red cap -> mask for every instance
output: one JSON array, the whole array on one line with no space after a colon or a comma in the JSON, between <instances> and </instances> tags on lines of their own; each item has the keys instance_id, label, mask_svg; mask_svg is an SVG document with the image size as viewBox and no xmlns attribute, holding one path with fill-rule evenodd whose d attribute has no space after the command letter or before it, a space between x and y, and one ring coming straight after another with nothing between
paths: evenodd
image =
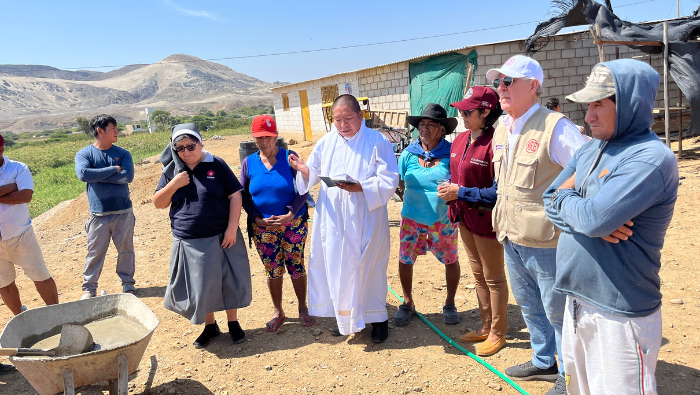
<instances>
[{"instance_id":1,"label":"red cap","mask_svg":"<svg viewBox=\"0 0 700 395\"><path fill-rule=\"evenodd\" d=\"M253 137L260 137L269 136L274 137L278 136L275 120L269 115L265 114L254 117L251 127Z\"/></svg>"},{"instance_id":2,"label":"red cap","mask_svg":"<svg viewBox=\"0 0 700 395\"><path fill-rule=\"evenodd\" d=\"M462 101L452 103L449 105L461 111L467 111L479 108L494 110L499 101L499 97L495 91L491 87L478 86L474 86L467 91Z\"/></svg>"},{"instance_id":3,"label":"red cap","mask_svg":"<svg viewBox=\"0 0 700 395\"><path fill-rule=\"evenodd\" d=\"M4 147L5 142L3 137L4 136L0 135L0 147Z\"/></svg>"}]
</instances>

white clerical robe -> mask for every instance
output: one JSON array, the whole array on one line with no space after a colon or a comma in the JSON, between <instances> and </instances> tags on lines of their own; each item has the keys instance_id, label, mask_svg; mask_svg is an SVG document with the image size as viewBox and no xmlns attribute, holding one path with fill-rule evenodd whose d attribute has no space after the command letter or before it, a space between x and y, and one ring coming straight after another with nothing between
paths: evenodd
<instances>
[{"instance_id":1,"label":"white clerical robe","mask_svg":"<svg viewBox=\"0 0 700 395\"><path fill-rule=\"evenodd\" d=\"M387 204L394 193L399 181L397 162L390 143L382 134L363 125L361 129L351 138L347 140L334 129L319 140L306 162L309 169L308 181L298 172L296 178L297 189L301 195L320 181L319 176L334 177L348 175L361 183L363 192L348 192L336 187L329 188L323 183L316 203L308 267L309 311L312 316L335 317L342 335L361 331L367 323L382 322L388 319L386 307L387 283L387 268L390 250L390 237Z\"/></svg>"}]
</instances>

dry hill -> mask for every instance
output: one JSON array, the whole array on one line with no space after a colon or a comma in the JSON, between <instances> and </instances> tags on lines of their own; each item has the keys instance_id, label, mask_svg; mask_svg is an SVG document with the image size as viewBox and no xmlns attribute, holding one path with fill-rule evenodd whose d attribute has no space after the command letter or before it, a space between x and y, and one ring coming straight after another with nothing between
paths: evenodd
<instances>
[{"instance_id":1,"label":"dry hill","mask_svg":"<svg viewBox=\"0 0 700 395\"><path fill-rule=\"evenodd\" d=\"M70 125L78 115L90 115L98 111L109 112L118 116L119 121L145 118L143 111L145 107L181 111L196 111L202 107L233 108L250 105L271 103L271 88L282 83L269 83L235 71L223 65L203 60L189 55L177 54L150 65L131 65L105 73L90 71L66 71L47 66L29 65L0 65L0 130L20 131L46 129Z\"/></svg>"}]
</instances>

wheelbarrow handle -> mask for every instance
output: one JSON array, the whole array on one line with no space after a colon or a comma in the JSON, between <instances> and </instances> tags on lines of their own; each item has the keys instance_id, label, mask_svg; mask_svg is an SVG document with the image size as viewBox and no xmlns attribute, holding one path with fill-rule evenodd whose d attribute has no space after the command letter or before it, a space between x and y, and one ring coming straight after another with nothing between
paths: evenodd
<instances>
[{"instance_id":1,"label":"wheelbarrow handle","mask_svg":"<svg viewBox=\"0 0 700 395\"><path fill-rule=\"evenodd\" d=\"M57 351L53 350L39 349L25 348L0 348L0 356L16 356L20 357L25 356L55 356Z\"/></svg>"}]
</instances>

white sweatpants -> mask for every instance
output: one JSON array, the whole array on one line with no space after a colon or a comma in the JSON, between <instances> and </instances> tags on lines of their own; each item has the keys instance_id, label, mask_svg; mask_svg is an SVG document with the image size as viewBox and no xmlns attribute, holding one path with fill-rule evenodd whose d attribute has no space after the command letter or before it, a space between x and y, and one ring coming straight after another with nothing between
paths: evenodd
<instances>
[{"instance_id":1,"label":"white sweatpants","mask_svg":"<svg viewBox=\"0 0 700 395\"><path fill-rule=\"evenodd\" d=\"M636 318L623 317L605 312L574 297L567 296L562 335L562 349L567 385L568 395L630 395L634 394L657 395L655 375L658 354L662 338L661 309L646 317Z\"/></svg>"}]
</instances>

